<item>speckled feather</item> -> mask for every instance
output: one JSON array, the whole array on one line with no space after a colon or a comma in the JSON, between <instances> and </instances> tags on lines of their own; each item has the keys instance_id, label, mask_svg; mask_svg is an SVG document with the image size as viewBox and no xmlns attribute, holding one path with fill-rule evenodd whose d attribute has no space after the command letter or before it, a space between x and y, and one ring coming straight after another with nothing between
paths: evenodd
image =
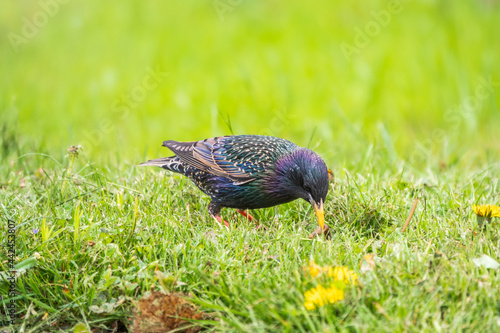
<instances>
[{"instance_id":1,"label":"speckled feather","mask_svg":"<svg viewBox=\"0 0 500 333\"><path fill-rule=\"evenodd\" d=\"M328 189L328 172L324 161L314 152L283 139L268 136L243 135L210 138L205 140L189 142L166 141L162 144L172 150L176 156L157 159L146 162L140 165L155 165L171 171L183 174L188 177L196 184L198 188L211 197L212 201L208 209L212 215L217 215L222 207L226 207L242 209L253 209L269 207L288 202L300 198L310 201L311 196L318 200L324 200ZM305 193L304 187L312 187L311 194Z\"/></svg>"},{"instance_id":2,"label":"speckled feather","mask_svg":"<svg viewBox=\"0 0 500 333\"><path fill-rule=\"evenodd\" d=\"M279 158L284 155L291 153L300 147L291 142L280 138L267 136L245 135L239 136L228 136L211 138L199 141L189 142L165 141L162 146L167 147L173 151L180 160L196 168L216 175L234 180L236 184L251 181L261 176L268 170L272 169Z\"/></svg>"}]
</instances>

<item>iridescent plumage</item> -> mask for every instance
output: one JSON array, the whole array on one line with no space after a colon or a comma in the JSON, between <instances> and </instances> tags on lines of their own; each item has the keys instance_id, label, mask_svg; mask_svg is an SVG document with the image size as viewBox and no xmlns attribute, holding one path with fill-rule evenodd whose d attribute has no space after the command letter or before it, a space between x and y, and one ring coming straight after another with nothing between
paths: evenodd
<instances>
[{"instance_id":1,"label":"iridescent plumage","mask_svg":"<svg viewBox=\"0 0 500 333\"><path fill-rule=\"evenodd\" d=\"M327 194L329 174L325 163L316 153L306 148L302 148L287 140L269 136L247 135L240 135L209 138L204 140L189 142L165 141L163 145L173 151L175 156L152 160L141 164L145 166L153 165L188 176L197 186L201 190L209 196L212 200L209 206L209 213L221 223L220 209L224 207L235 208L242 212L246 209L253 209L264 208L286 203L299 198L303 198L314 206L317 214L323 211L323 204ZM322 216L317 215L323 229Z\"/></svg>"}]
</instances>

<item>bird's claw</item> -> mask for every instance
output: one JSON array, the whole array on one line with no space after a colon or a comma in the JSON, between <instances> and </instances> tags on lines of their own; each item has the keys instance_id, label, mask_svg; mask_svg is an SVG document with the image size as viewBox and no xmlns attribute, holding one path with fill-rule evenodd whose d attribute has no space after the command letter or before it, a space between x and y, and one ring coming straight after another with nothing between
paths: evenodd
<instances>
[{"instance_id":1,"label":"bird's claw","mask_svg":"<svg viewBox=\"0 0 500 333\"><path fill-rule=\"evenodd\" d=\"M320 226L309 235L309 239L312 239L316 236L322 234L324 234L326 239L329 239L330 237L330 228L329 226L325 224L324 228L322 230Z\"/></svg>"}]
</instances>

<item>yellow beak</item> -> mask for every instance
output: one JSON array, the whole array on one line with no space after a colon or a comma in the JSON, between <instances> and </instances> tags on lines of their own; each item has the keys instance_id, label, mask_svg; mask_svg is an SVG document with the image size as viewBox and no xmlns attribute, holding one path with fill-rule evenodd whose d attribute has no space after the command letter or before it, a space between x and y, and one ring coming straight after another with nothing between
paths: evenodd
<instances>
[{"instance_id":1,"label":"yellow beak","mask_svg":"<svg viewBox=\"0 0 500 333\"><path fill-rule=\"evenodd\" d=\"M318 221L319 224L322 230L325 228L324 215L324 206L323 201L321 201L319 207L314 201L313 205Z\"/></svg>"}]
</instances>

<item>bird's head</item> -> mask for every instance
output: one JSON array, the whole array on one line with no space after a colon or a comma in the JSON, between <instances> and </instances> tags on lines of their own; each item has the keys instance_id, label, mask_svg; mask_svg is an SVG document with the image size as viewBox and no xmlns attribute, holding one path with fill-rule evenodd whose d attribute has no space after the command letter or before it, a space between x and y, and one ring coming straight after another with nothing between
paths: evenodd
<instances>
[{"instance_id":1,"label":"bird's head","mask_svg":"<svg viewBox=\"0 0 500 333\"><path fill-rule=\"evenodd\" d=\"M329 179L330 177L329 170L321 157L311 150L305 148L301 148L286 158L286 168L283 168L287 179L292 183L293 189L297 196L309 202L313 207L317 216L319 225L324 229L324 204L329 187Z\"/></svg>"}]
</instances>

